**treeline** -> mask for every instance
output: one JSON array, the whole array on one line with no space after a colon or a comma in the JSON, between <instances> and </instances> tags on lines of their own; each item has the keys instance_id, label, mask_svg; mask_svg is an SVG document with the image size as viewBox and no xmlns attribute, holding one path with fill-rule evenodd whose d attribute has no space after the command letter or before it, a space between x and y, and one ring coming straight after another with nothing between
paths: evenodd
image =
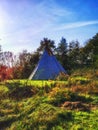
<instances>
[{"instance_id":1,"label":"treeline","mask_svg":"<svg viewBox=\"0 0 98 130\"><path fill-rule=\"evenodd\" d=\"M43 50L46 44L51 48L54 54L63 66L67 71L69 73L71 73L71 71L76 69L80 69L84 67L88 67L92 69L97 69L98 67L98 32L96 35L87 41L83 47L81 47L79 41L72 41L68 43L67 42L65 38L63 36L61 39L57 46L56 47L55 41L51 40L52 39L44 38L40 43L40 45L35 52L31 53L26 50L25 50L22 52L17 56L15 55L11 52L3 52L1 46L0 47L0 79L1 81L5 79L17 79L28 78L31 73L37 64L39 60Z\"/></svg>"}]
</instances>

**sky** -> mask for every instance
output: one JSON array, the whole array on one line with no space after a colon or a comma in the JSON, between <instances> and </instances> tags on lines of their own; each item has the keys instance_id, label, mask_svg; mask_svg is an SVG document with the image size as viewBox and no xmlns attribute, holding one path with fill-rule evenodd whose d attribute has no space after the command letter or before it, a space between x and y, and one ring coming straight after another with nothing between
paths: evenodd
<instances>
[{"instance_id":1,"label":"sky","mask_svg":"<svg viewBox=\"0 0 98 130\"><path fill-rule=\"evenodd\" d=\"M91 38L97 33L98 33L98 0L0 0L0 44L2 47L3 51L11 51L15 53L20 52L23 50L27 50L31 52L36 50L40 45L40 41L45 37L55 41L56 45L57 45L62 37L66 38L67 42L71 42L73 40L78 40L80 43L80 45L83 45L87 40Z\"/></svg>"}]
</instances>

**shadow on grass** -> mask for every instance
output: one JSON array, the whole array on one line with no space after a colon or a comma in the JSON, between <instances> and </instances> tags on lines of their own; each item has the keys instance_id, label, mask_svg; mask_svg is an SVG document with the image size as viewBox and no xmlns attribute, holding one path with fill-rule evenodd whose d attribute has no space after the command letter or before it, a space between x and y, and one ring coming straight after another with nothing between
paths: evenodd
<instances>
[{"instance_id":1,"label":"shadow on grass","mask_svg":"<svg viewBox=\"0 0 98 130\"><path fill-rule=\"evenodd\" d=\"M8 127L14 122L18 120L19 117L17 116L12 116L10 117L5 117L4 119L0 120L0 130L4 130Z\"/></svg>"},{"instance_id":2,"label":"shadow on grass","mask_svg":"<svg viewBox=\"0 0 98 130\"><path fill-rule=\"evenodd\" d=\"M36 94L36 90L33 88L29 86L26 86L22 87L14 87L11 91L10 89L8 96L9 94L9 98L17 100L20 100L24 98L28 98L31 97Z\"/></svg>"}]
</instances>

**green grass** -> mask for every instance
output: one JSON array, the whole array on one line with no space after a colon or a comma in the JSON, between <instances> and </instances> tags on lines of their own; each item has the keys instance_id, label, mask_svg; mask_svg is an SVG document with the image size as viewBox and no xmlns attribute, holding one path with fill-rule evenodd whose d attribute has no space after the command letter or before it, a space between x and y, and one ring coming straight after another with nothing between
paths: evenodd
<instances>
[{"instance_id":1,"label":"green grass","mask_svg":"<svg viewBox=\"0 0 98 130\"><path fill-rule=\"evenodd\" d=\"M97 77L92 78L87 75L79 75L79 71L76 76L76 73L68 77L68 80L62 81L47 81L15 80L9 80L5 82L0 83L0 130L88 130L86 129L93 130L97 130L98 128L98 86Z\"/></svg>"},{"instance_id":2,"label":"green grass","mask_svg":"<svg viewBox=\"0 0 98 130\"><path fill-rule=\"evenodd\" d=\"M8 80L5 82L12 85L12 84L16 85L14 84L18 85L21 84L22 85L35 86L37 87L50 86L54 85L56 83L62 84L66 84L69 82L67 81L61 81L49 80L51 81L43 80L28 80L24 79L26 80L19 79L21 80L17 79L19 80Z\"/></svg>"}]
</instances>

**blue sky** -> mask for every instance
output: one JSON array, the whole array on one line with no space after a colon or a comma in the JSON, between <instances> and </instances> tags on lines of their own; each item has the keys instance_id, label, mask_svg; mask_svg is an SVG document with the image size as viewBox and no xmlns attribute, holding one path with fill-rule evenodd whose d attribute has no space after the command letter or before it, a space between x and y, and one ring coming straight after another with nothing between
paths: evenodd
<instances>
[{"instance_id":1,"label":"blue sky","mask_svg":"<svg viewBox=\"0 0 98 130\"><path fill-rule=\"evenodd\" d=\"M29 51L35 51L40 44L40 41L45 37L49 37L47 38L54 40L57 45L62 36L66 38L67 42L69 42L73 40L78 40L81 44L82 45L90 38L94 36L98 31L98 0L0 0L0 45L1 43L3 51L8 51L19 52L25 49Z\"/></svg>"}]
</instances>

